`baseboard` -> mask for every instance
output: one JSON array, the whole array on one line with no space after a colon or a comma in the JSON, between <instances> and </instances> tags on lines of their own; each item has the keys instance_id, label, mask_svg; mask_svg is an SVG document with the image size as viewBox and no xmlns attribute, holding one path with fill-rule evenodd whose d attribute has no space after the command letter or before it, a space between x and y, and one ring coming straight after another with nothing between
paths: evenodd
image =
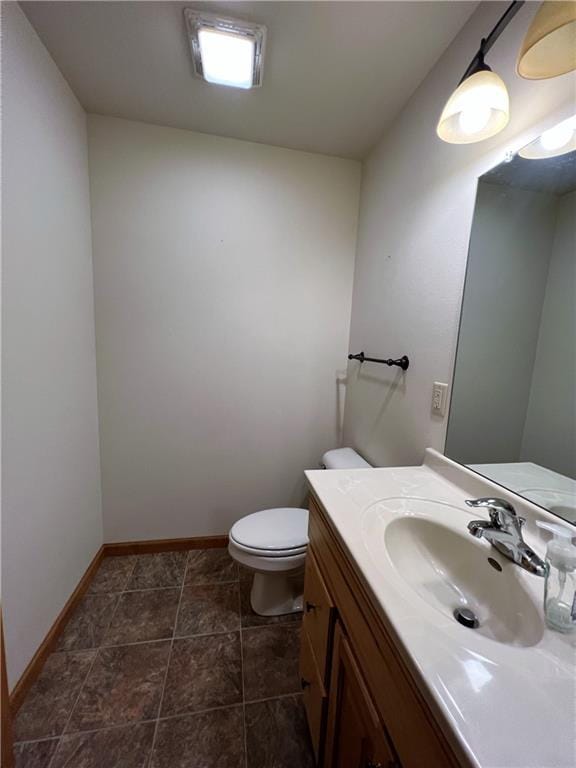
<instances>
[{"instance_id":1,"label":"baseboard","mask_svg":"<svg viewBox=\"0 0 576 768\"><path fill-rule=\"evenodd\" d=\"M221 535L217 536L169 539L109 543L104 544L103 547L105 556L155 553L186 550L192 549L225 548L228 544L228 535Z\"/></svg>"},{"instance_id":2,"label":"baseboard","mask_svg":"<svg viewBox=\"0 0 576 768\"><path fill-rule=\"evenodd\" d=\"M87 590L92 579L104 556L104 547L100 547L77 586L53 624L39 647L10 694L10 706L13 717L17 712L30 688L39 675L45 662L54 649L59 636L79 602Z\"/></svg>"}]
</instances>

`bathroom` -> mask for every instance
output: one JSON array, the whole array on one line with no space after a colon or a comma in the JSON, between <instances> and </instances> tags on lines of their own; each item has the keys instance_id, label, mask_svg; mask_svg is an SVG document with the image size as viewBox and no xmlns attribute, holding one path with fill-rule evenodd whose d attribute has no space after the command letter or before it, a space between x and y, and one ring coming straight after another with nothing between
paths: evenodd
<instances>
[{"instance_id":1,"label":"bathroom","mask_svg":"<svg viewBox=\"0 0 576 768\"><path fill-rule=\"evenodd\" d=\"M572 768L576 763L576 643L574 529L576 522L576 122L576 9L572 2L105 2L44 2L2 2L2 504L1 508L2 768ZM237 46L220 60L222 40Z\"/></svg>"}]
</instances>

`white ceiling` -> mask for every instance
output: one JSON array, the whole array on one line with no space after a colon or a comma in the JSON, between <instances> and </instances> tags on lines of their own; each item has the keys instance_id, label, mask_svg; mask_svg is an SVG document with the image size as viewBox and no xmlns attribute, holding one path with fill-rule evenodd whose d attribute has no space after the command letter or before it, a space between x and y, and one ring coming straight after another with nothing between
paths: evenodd
<instances>
[{"instance_id":1,"label":"white ceiling","mask_svg":"<svg viewBox=\"0 0 576 768\"><path fill-rule=\"evenodd\" d=\"M477 2L229 2L225 3L179 2L21 2L21 6L86 110L91 112L344 157L361 158L373 147L389 122L393 119L477 6ZM182 11L189 6L265 24L269 30L262 88L244 91L206 84L193 76Z\"/></svg>"}]
</instances>

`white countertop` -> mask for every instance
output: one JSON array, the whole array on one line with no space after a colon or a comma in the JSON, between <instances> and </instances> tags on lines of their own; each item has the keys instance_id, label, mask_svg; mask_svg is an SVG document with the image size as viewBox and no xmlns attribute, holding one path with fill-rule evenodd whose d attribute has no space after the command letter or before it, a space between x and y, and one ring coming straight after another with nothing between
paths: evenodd
<instances>
[{"instance_id":1,"label":"white countertop","mask_svg":"<svg viewBox=\"0 0 576 768\"><path fill-rule=\"evenodd\" d=\"M463 500L483 496L496 496L510 500L525 519L524 538L542 557L545 552L545 538L534 525L535 519L558 520L542 509L429 449L422 467L341 470L315 470L306 472L309 484L326 511L338 535L371 592L375 605L392 627L411 666L423 683L422 692L433 700L448 726L458 749L473 766L484 768L574 768L576 764L576 636L557 633L545 628L532 642L523 645L501 642L464 627L421 599L397 570L382 543L381 558L368 550L365 540L368 511L376 509L380 517L393 513L394 503L422 505L422 500L439 502L455 529L464 531L471 515ZM505 567L514 569L509 575L518 581L541 612L544 580L505 560ZM477 542L489 555L495 551L485 540ZM474 510L474 518L487 518L486 510Z\"/></svg>"}]
</instances>

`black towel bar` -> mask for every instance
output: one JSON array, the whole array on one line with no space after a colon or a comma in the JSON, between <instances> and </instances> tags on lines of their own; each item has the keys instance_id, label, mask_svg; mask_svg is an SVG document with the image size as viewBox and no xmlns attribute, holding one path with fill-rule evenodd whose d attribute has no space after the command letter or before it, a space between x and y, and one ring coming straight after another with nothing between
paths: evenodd
<instances>
[{"instance_id":1,"label":"black towel bar","mask_svg":"<svg viewBox=\"0 0 576 768\"><path fill-rule=\"evenodd\" d=\"M409 358L405 355L398 359L379 359L365 356L364 352L357 354L348 354L348 360L356 359L361 363L366 362L373 362L383 364L390 366L397 366L406 371L409 366Z\"/></svg>"}]
</instances>

